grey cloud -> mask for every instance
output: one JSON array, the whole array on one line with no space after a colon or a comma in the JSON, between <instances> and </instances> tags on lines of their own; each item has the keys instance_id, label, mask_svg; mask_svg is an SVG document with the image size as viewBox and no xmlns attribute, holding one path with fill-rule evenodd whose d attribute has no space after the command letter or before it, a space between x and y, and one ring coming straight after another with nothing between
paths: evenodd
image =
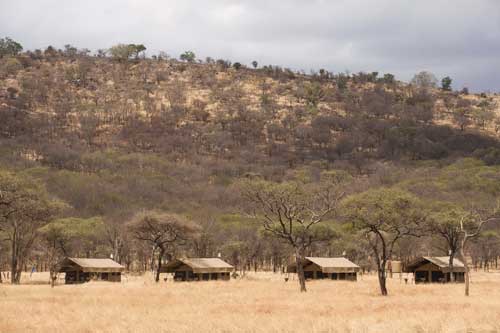
<instances>
[{"instance_id":1,"label":"grey cloud","mask_svg":"<svg viewBox=\"0 0 500 333\"><path fill-rule=\"evenodd\" d=\"M67 43L92 49L105 48L119 42L140 42L146 45L150 54L163 50L175 56L187 49L192 49L201 57L225 58L246 63L257 60L262 64L275 64L303 70L325 68L336 71L369 71L390 72L407 81L416 72L424 69L432 71L439 77L447 75L453 76L455 89L466 85L475 90L500 91L500 2L496 0L419 0L286 0L186 0L182 1L138 0L104 0L70 1L64 0L14 1L0 0L0 35L11 36L30 49L52 45L60 47Z\"/></svg>"}]
</instances>

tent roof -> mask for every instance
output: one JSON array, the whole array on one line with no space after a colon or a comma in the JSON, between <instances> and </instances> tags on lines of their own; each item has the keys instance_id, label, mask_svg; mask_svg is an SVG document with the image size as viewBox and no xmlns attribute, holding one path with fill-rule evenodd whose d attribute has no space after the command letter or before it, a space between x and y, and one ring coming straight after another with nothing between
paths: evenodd
<instances>
[{"instance_id":1,"label":"tent roof","mask_svg":"<svg viewBox=\"0 0 500 333\"><path fill-rule=\"evenodd\" d=\"M351 272L356 272L360 270L360 267L352 262L346 258L342 257L331 258L327 257L305 257L305 261L303 265L307 265L311 263L315 264L320 267L323 273ZM293 263L287 267L289 271L296 271L296 263Z\"/></svg>"},{"instance_id":2,"label":"tent roof","mask_svg":"<svg viewBox=\"0 0 500 333\"><path fill-rule=\"evenodd\" d=\"M346 258L342 257L335 258L321 257L306 257L306 259L314 263L323 268L361 268Z\"/></svg>"},{"instance_id":3,"label":"tent roof","mask_svg":"<svg viewBox=\"0 0 500 333\"><path fill-rule=\"evenodd\" d=\"M169 262L163 266L161 271L170 273L175 271L175 270L183 265L185 265L192 269L194 273L199 273L222 272L231 272L234 268L233 266L227 263L219 258L184 258L182 259L176 259Z\"/></svg>"},{"instance_id":4,"label":"tent roof","mask_svg":"<svg viewBox=\"0 0 500 333\"><path fill-rule=\"evenodd\" d=\"M428 256L424 256L417 259L411 263L407 267L407 271L413 271L420 266L428 262L438 266L441 270L445 271L449 270L449 261L450 257L448 256L432 257ZM460 272L466 270L464 265L459 259L455 258L453 260L453 267L454 271L458 271Z\"/></svg>"},{"instance_id":5,"label":"tent roof","mask_svg":"<svg viewBox=\"0 0 500 333\"><path fill-rule=\"evenodd\" d=\"M66 271L69 266L76 266L80 267L83 271L88 272L121 272L126 268L113 260L108 258L104 259L90 258L73 258L69 257L64 260L62 266L62 270Z\"/></svg>"}]
</instances>

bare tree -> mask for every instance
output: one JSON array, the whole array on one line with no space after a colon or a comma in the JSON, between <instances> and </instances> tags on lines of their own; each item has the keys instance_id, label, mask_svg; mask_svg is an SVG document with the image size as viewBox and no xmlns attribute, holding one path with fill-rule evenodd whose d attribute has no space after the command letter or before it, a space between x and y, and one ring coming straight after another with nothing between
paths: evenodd
<instances>
[{"instance_id":1,"label":"bare tree","mask_svg":"<svg viewBox=\"0 0 500 333\"><path fill-rule=\"evenodd\" d=\"M459 253L465 268L465 296L469 296L470 282L470 269L465 255L468 242L472 239L478 237L481 231L486 224L491 222L500 220L500 202L499 200L497 207L491 212L486 213L478 211L472 211L463 216L460 220L460 230L462 234L460 245Z\"/></svg>"},{"instance_id":2,"label":"bare tree","mask_svg":"<svg viewBox=\"0 0 500 333\"><path fill-rule=\"evenodd\" d=\"M106 241L112 250L113 259L119 263L122 263L123 258L127 243L127 236L126 231L122 223L115 218L111 218L105 219L104 227L105 233L104 237Z\"/></svg>"},{"instance_id":3,"label":"bare tree","mask_svg":"<svg viewBox=\"0 0 500 333\"><path fill-rule=\"evenodd\" d=\"M127 226L133 237L141 241L147 242L153 246L153 252L158 250L158 261L155 279L156 282L159 282L162 263L167 251L171 251L176 246L184 244L189 240L195 237L199 230L199 226L186 218L179 215L156 211L147 211L149 212L139 213L129 221Z\"/></svg>"},{"instance_id":4,"label":"bare tree","mask_svg":"<svg viewBox=\"0 0 500 333\"><path fill-rule=\"evenodd\" d=\"M244 180L239 187L249 214L260 222L266 232L275 237L284 241L294 249L297 267L297 271L301 293L306 291L305 277L302 265L304 261L306 252L313 244L330 240L334 237L334 233L325 221L336 209L339 202L344 195L340 185L346 179L346 175L340 172L334 173L324 173L321 184L306 184L299 182L276 183L260 180Z\"/></svg>"}]
</instances>

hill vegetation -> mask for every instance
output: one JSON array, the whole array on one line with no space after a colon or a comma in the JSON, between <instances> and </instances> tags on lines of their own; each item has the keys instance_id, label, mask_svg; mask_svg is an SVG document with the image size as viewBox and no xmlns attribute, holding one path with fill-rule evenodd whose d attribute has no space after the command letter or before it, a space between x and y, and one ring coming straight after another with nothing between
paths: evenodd
<instances>
[{"instance_id":1,"label":"hill vegetation","mask_svg":"<svg viewBox=\"0 0 500 333\"><path fill-rule=\"evenodd\" d=\"M241 195L241 180L264 181L272 186L282 184L306 184L305 188L322 186L333 170L347 175L341 186L349 203L340 205L320 222L334 231L329 239L305 246L300 254L337 255L344 253L369 269L375 264L369 261L369 245L360 236L364 231L359 226L349 227L346 216L359 216L359 211L348 210L375 198L365 191L385 187L398 189L376 192L381 197L401 192L402 200L411 196L415 209L428 212L427 217L444 210L436 202L452 206L463 215L489 217L500 193L500 134L499 95L469 94L468 90L452 91L452 78L442 78L440 88L436 78L429 72L418 73L410 83L400 82L390 73L333 73L326 70L306 73L271 65L261 66L255 61L248 67L238 62L208 58L201 62L192 51L185 51L178 61L163 53L146 58L144 45L120 44L94 53L67 44L63 50L52 48L23 52L19 43L5 37L0 42L0 190L18 189L42 198L57 198L58 202L42 203L43 212L58 207L51 219L39 219L23 232L33 234L32 241L19 241L19 253L12 253L14 240L9 235L0 245L0 271L10 266L13 272L35 265L41 269L49 269L46 241L54 245L48 249L74 256L110 256L136 270L149 269L159 249L140 242L130 233L127 222L139 211L162 211L186 216L201 227L191 243L175 246L167 255L223 256L242 270L261 267L277 270L290 258L290 247L268 233L246 213L247 203ZM408 238L397 242L390 256L406 261L422 252L448 253L448 244L437 233L427 232L424 238ZM477 265L487 266L500 255L498 227L489 227L468 251ZM6 202L0 201L0 234L13 235ZM26 220L29 212L21 205L17 220ZM471 223L482 219L470 217ZM10 261L17 255L19 262Z\"/></svg>"}]
</instances>

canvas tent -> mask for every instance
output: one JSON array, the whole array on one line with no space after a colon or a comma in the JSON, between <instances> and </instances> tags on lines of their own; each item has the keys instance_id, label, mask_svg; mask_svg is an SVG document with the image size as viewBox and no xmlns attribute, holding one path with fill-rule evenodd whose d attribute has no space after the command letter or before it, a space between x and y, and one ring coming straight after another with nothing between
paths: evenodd
<instances>
[{"instance_id":1,"label":"canvas tent","mask_svg":"<svg viewBox=\"0 0 500 333\"><path fill-rule=\"evenodd\" d=\"M357 281L357 274L360 270L360 267L344 257L333 258L323 257L306 257L302 264L306 280L307 279L321 279L344 280ZM293 273L297 273L297 264L294 262L287 266L287 272Z\"/></svg>"},{"instance_id":2,"label":"canvas tent","mask_svg":"<svg viewBox=\"0 0 500 333\"><path fill-rule=\"evenodd\" d=\"M68 257L63 260L59 272L65 272L65 283L68 284L83 283L92 280L96 280L116 282L121 282L121 274L125 269L125 267L116 262L111 259L81 258L72 258Z\"/></svg>"},{"instance_id":3,"label":"canvas tent","mask_svg":"<svg viewBox=\"0 0 500 333\"><path fill-rule=\"evenodd\" d=\"M219 258L186 258L184 259L175 259L162 266L160 272L165 273L174 273L174 280L179 281L191 281L214 280L230 280L230 274L235 268Z\"/></svg>"},{"instance_id":4,"label":"canvas tent","mask_svg":"<svg viewBox=\"0 0 500 333\"><path fill-rule=\"evenodd\" d=\"M454 257L453 264L453 271L449 265L449 259L448 255L443 257L421 257L406 266L406 271L414 274L415 283L441 282L445 283L451 281L451 274L453 274L456 282L464 282L464 278L465 268L463 263Z\"/></svg>"}]
</instances>

